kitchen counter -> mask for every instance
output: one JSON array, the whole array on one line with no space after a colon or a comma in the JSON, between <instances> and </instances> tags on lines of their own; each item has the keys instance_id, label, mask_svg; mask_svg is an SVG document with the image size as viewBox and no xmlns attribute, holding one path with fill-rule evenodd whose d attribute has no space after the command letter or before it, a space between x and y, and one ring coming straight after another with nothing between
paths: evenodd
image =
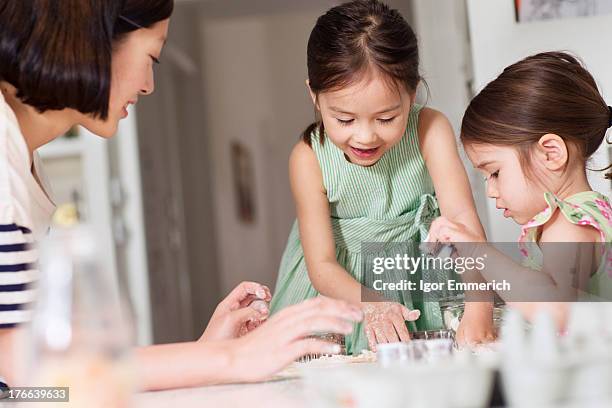
<instances>
[{"instance_id":1,"label":"kitchen counter","mask_svg":"<svg viewBox=\"0 0 612 408\"><path fill-rule=\"evenodd\" d=\"M264 406L268 408L304 408L309 406L303 392L301 380L295 379L252 384L238 384L213 386L164 391L140 393L135 396L135 407L160 408L173 407L177 408L206 407L237 407Z\"/></svg>"}]
</instances>

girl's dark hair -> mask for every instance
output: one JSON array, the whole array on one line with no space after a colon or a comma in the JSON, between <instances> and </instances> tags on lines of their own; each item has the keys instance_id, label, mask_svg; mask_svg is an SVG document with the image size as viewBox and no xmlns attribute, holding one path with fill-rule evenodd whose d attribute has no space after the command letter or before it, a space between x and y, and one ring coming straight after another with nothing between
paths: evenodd
<instances>
[{"instance_id":1,"label":"girl's dark hair","mask_svg":"<svg viewBox=\"0 0 612 408\"><path fill-rule=\"evenodd\" d=\"M420 80L418 47L415 33L399 12L376 0L356 0L334 7L319 17L310 35L307 50L308 77L311 90L316 94L339 89L358 81L372 68L382 73L390 80L402 84L410 91L415 91ZM318 127L323 143L324 126L322 120L318 120L304 131L303 140L310 145L312 132Z\"/></svg>"},{"instance_id":2,"label":"girl's dark hair","mask_svg":"<svg viewBox=\"0 0 612 408\"><path fill-rule=\"evenodd\" d=\"M0 80L8 82L17 89L17 96L21 101L34 107L40 112L70 108L104 119L108 116L111 76L111 64L113 45L129 32L142 28L146 28L170 17L173 10L173 0L3 0L0 4Z\"/></svg>"},{"instance_id":3,"label":"girl's dark hair","mask_svg":"<svg viewBox=\"0 0 612 408\"><path fill-rule=\"evenodd\" d=\"M506 68L500 76L486 86L470 103L464 115L461 130L461 141L465 144L488 144L517 147L524 170L528 170L531 149L543 135L550 133L558 135L566 142L576 147L581 160L586 162L604 141L606 132L610 125L612 112L601 95L594 79L577 58L565 52L545 52L528 57ZM612 177L612 173L607 173L606 178Z\"/></svg>"}]
</instances>

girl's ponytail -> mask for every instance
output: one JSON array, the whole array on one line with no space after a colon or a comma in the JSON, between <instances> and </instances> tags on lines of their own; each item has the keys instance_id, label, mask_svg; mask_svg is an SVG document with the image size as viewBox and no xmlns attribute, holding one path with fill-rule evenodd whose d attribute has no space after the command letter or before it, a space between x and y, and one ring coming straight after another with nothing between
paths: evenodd
<instances>
[{"instance_id":1,"label":"girl's ponytail","mask_svg":"<svg viewBox=\"0 0 612 408\"><path fill-rule=\"evenodd\" d=\"M302 134L301 138L308 146L312 146L312 136L313 132L317 131L319 135L319 139L322 146L324 143L324 125L322 121L317 121L312 123L306 128Z\"/></svg>"}]
</instances>

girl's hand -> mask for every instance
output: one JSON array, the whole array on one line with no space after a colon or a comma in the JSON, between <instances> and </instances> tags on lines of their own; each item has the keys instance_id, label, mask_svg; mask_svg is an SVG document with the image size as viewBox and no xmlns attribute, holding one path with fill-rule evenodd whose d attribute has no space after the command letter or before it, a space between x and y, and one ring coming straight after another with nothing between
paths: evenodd
<instances>
[{"instance_id":1,"label":"girl's hand","mask_svg":"<svg viewBox=\"0 0 612 408\"><path fill-rule=\"evenodd\" d=\"M372 351L376 351L376 345L382 343L401 342L410 341L410 336L405 321L415 321L420 315L420 311L415 309L411 311L407 307L395 302L362 302L363 307L365 327L365 332L368 340L369 346Z\"/></svg>"},{"instance_id":2,"label":"girl's hand","mask_svg":"<svg viewBox=\"0 0 612 408\"><path fill-rule=\"evenodd\" d=\"M254 382L266 379L300 357L309 354L337 354L341 351L339 345L307 337L316 333L331 333L350 334L353 329L353 322L362 321L363 314L359 307L350 304L346 302L320 296L286 308L276 314L256 330L241 338L234 340L231 344L229 369L231 378L238 381Z\"/></svg>"},{"instance_id":3,"label":"girl's hand","mask_svg":"<svg viewBox=\"0 0 612 408\"><path fill-rule=\"evenodd\" d=\"M437 242L444 243L448 243L452 244L454 255L461 256L473 256L481 246L473 244L475 243L486 243L486 237L481 233L473 231L461 223L452 221L445 217L441 216L434 220L431 225L428 236L428 241L430 246Z\"/></svg>"},{"instance_id":4,"label":"girl's hand","mask_svg":"<svg viewBox=\"0 0 612 408\"><path fill-rule=\"evenodd\" d=\"M486 240L483 235L472 231L464 225L460 223L452 221L445 217L442 216L435 219L432 223L429 232L429 241L432 242L458 243L469 242L485 242Z\"/></svg>"},{"instance_id":5,"label":"girl's hand","mask_svg":"<svg viewBox=\"0 0 612 408\"><path fill-rule=\"evenodd\" d=\"M269 311L268 303L271 299L271 295L270 291L266 286L253 282L242 282L218 305L210 320L210 321L199 341L214 341L230 339L242 336L255 328L260 324L267 319Z\"/></svg>"},{"instance_id":6,"label":"girl's hand","mask_svg":"<svg viewBox=\"0 0 612 408\"><path fill-rule=\"evenodd\" d=\"M494 341L497 337L497 332L494 326L492 316L492 308L490 311L484 310L471 310L466 304L466 308L456 333L456 341L461 346L471 346L479 344L488 343Z\"/></svg>"}]
</instances>

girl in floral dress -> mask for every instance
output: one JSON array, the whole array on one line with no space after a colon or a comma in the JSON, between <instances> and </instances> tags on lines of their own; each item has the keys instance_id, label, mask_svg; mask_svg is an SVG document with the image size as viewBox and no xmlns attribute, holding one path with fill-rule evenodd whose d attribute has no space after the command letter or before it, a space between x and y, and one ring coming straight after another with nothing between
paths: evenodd
<instances>
[{"instance_id":1,"label":"girl in floral dress","mask_svg":"<svg viewBox=\"0 0 612 408\"><path fill-rule=\"evenodd\" d=\"M520 266L501 254L487 262L496 265L481 272L486 281L505 279L513 281L514 300L508 293L507 297L529 320L542 309L549 310L561 329L567 321L571 287L574 301L586 293L612 301L612 210L608 196L592 190L587 177L587 162L603 143L607 132L612 125L612 109L603 99L592 76L576 58L564 52L547 52L531 56L506 68L500 76L484 88L471 102L463 118L461 140L473 166L484 173L489 197L496 200L496 207L523 227L518 246L524 262ZM429 236L436 241L459 243L479 240L460 224L440 216L432 225ZM571 270L590 243L592 258L586 276ZM546 289L547 298L530 298L520 291L535 287ZM458 252L474 254L476 245L456 245ZM490 250L492 245L480 245ZM611 178L612 172L604 177Z\"/></svg>"}]
</instances>

